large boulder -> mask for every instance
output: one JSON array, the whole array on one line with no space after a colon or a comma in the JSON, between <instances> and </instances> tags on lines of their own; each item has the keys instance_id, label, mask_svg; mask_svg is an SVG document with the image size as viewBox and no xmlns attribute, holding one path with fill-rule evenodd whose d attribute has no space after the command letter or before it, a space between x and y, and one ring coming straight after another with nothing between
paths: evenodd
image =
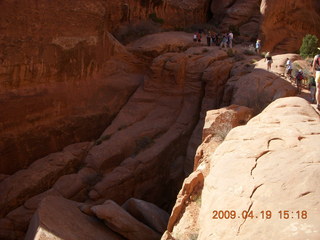
<instances>
[{"instance_id":1,"label":"large boulder","mask_svg":"<svg viewBox=\"0 0 320 240\"><path fill-rule=\"evenodd\" d=\"M291 83L285 80L276 74L262 69L256 69L248 74L244 75L240 77L236 77L230 78L227 84L225 89L224 102L225 105L234 104L248 107L253 109L255 114L259 113L269 104L273 101L279 98L284 97L293 96L296 94L296 90L291 84Z\"/></svg>"},{"instance_id":2,"label":"large boulder","mask_svg":"<svg viewBox=\"0 0 320 240\"><path fill-rule=\"evenodd\" d=\"M133 198L129 198L122 206L125 210L138 220L142 222L154 230L161 234L165 231L169 218L169 214L160 208L153 204L145 201Z\"/></svg>"},{"instance_id":3,"label":"large boulder","mask_svg":"<svg viewBox=\"0 0 320 240\"><path fill-rule=\"evenodd\" d=\"M34 215L30 223L28 231L24 240L64 240L69 239L86 240L90 240L94 239L99 240L103 240L107 239L114 240L121 240L123 238L109 229L102 223L93 217L88 216L82 213L79 208L79 203L75 202L59 197L46 197L41 203L37 211Z\"/></svg>"},{"instance_id":4,"label":"large boulder","mask_svg":"<svg viewBox=\"0 0 320 240\"><path fill-rule=\"evenodd\" d=\"M0 191L2 196L0 199L0 217L5 216L10 211L24 203L26 200L51 188L54 183L63 175L75 172L81 164L84 156L92 144L88 142L80 143L65 148L63 152L54 153L36 161L28 168L17 172L0 183Z\"/></svg>"},{"instance_id":5,"label":"large boulder","mask_svg":"<svg viewBox=\"0 0 320 240\"><path fill-rule=\"evenodd\" d=\"M103 205L98 205L91 208L97 217L104 221L107 226L124 237L129 240L137 240L141 239L150 240L157 240L162 236L158 233L157 233L150 228L139 221L132 216L117 204L111 200L107 200Z\"/></svg>"},{"instance_id":6,"label":"large boulder","mask_svg":"<svg viewBox=\"0 0 320 240\"><path fill-rule=\"evenodd\" d=\"M189 47L193 45L193 35L189 33L181 32L165 32L161 33L158 33L145 36L127 45L128 50L140 55L144 56L155 57L167 52L178 52L186 50Z\"/></svg>"},{"instance_id":7,"label":"large boulder","mask_svg":"<svg viewBox=\"0 0 320 240\"><path fill-rule=\"evenodd\" d=\"M188 239L180 236L197 236L197 240L210 239L281 239L286 240L319 239L320 218L319 213L320 204L318 200L320 196L319 185L320 174L319 159L320 150L315 143L320 141L320 116L306 100L296 97L280 98L270 104L263 112L248 122L245 126L237 127L231 130L224 141L208 159L209 165L200 197L202 203L197 205L199 213L196 221L181 227L180 219L195 212L197 210L183 212L182 217L174 218L173 224L169 224L168 233L161 239ZM228 213L234 213L235 217L228 217ZM246 211L251 215L245 218Z\"/></svg>"},{"instance_id":8,"label":"large boulder","mask_svg":"<svg viewBox=\"0 0 320 240\"><path fill-rule=\"evenodd\" d=\"M202 136L201 145L197 149L196 154L194 158L194 166L193 170L196 170L201 163L211 154L215 151L215 150L224 140L227 135L231 129L238 126L245 125L253 116L253 110L247 107L234 105L232 105L225 108L219 108L221 109L207 111L207 112L202 132Z\"/></svg>"}]
</instances>

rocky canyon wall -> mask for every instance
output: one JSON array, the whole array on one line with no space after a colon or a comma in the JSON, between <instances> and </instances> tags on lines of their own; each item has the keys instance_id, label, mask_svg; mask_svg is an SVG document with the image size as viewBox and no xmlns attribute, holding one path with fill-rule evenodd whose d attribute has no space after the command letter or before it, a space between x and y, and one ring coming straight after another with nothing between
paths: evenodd
<instances>
[{"instance_id":1,"label":"rocky canyon wall","mask_svg":"<svg viewBox=\"0 0 320 240\"><path fill-rule=\"evenodd\" d=\"M301 45L303 37L307 34L313 34L320 38L320 30L319 26L320 20L320 2L316 0L286 0L282 1L272 0L262 0L260 10L262 15L261 30L260 34L263 41L264 48L266 51L281 52L297 52Z\"/></svg>"},{"instance_id":2,"label":"rocky canyon wall","mask_svg":"<svg viewBox=\"0 0 320 240\"><path fill-rule=\"evenodd\" d=\"M254 41L258 38L262 39L262 48L266 51L279 53L298 52L302 42L303 37L307 34L313 34L320 37L320 31L318 26L320 21L320 3L316 0L309 0L305 1L297 0L287 0L283 1L271 0L235 0L223 1L213 0L211 4L211 11L213 15L212 19L215 24L219 24L223 31L227 31L231 25L234 29L238 29L243 39Z\"/></svg>"},{"instance_id":3,"label":"rocky canyon wall","mask_svg":"<svg viewBox=\"0 0 320 240\"><path fill-rule=\"evenodd\" d=\"M35 159L58 150L71 143L96 138L119 110L139 84L142 78L133 63L136 61L107 31L104 19L104 10L102 2L72 1L1 1L0 42L1 51L0 56L0 150L1 154L0 165L0 173L11 173L26 166Z\"/></svg>"}]
</instances>

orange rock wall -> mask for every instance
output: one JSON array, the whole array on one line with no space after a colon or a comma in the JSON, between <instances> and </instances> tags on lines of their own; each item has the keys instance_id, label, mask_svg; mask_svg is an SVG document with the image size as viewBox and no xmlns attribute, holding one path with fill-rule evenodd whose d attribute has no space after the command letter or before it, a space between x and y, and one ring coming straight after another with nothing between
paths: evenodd
<instances>
[{"instance_id":1,"label":"orange rock wall","mask_svg":"<svg viewBox=\"0 0 320 240\"><path fill-rule=\"evenodd\" d=\"M320 2L317 0L285 0L281 1L273 0L262 0L261 7L262 18L261 27L261 35L263 42L263 47L266 51L281 52L295 52L300 49L303 37L307 34L313 34L320 38L320 30L319 26L320 20Z\"/></svg>"},{"instance_id":2,"label":"orange rock wall","mask_svg":"<svg viewBox=\"0 0 320 240\"><path fill-rule=\"evenodd\" d=\"M126 51L107 31L104 19L105 15L103 1L96 1L91 3L87 1L12 1L1 1L0 6L0 103L0 173L11 173L26 166L35 159L58 150L71 143L96 138L107 125L137 86L139 82L139 77L117 77L109 78L111 74L122 74L122 72L135 72L135 68L130 68L132 58ZM115 90L120 91L116 96Z\"/></svg>"}]
</instances>

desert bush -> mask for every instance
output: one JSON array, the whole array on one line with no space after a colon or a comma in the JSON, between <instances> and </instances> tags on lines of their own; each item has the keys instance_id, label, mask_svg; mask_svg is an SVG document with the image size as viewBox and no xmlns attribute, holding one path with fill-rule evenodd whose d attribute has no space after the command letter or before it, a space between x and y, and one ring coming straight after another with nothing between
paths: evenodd
<instances>
[{"instance_id":1,"label":"desert bush","mask_svg":"<svg viewBox=\"0 0 320 240\"><path fill-rule=\"evenodd\" d=\"M317 54L318 50L318 39L315 35L307 34L303 39L302 44L300 48L300 54L303 58L312 57Z\"/></svg>"}]
</instances>

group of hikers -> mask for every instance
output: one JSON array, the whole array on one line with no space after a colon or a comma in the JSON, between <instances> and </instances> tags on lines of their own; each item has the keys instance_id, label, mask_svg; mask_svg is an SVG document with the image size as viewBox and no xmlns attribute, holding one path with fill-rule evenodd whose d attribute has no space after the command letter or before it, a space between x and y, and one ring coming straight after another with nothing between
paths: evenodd
<instances>
[{"instance_id":1,"label":"group of hikers","mask_svg":"<svg viewBox=\"0 0 320 240\"><path fill-rule=\"evenodd\" d=\"M207 31L205 35L206 35L207 46L212 46L217 45L215 46L220 46L220 48L228 48L226 47L232 48L233 46L232 44L234 35L233 34L230 30L230 32L221 34L222 33L217 33L213 31ZM196 42L201 43L203 31L202 30L198 30L200 31L194 33L193 37L193 41Z\"/></svg>"},{"instance_id":2,"label":"group of hikers","mask_svg":"<svg viewBox=\"0 0 320 240\"><path fill-rule=\"evenodd\" d=\"M312 72L310 77L306 77L300 68L295 75L296 76L292 76L292 72L293 68L291 60L288 57L286 60L285 69L285 77L295 84L299 93L301 93L302 85L302 80L308 80L308 86L310 90L311 98L312 103L316 102L318 111L320 108L320 53L313 58L312 64ZM227 33L220 34L213 31L207 31L205 34L206 36L207 46L218 46L221 48L233 48L233 40L234 36L232 32L230 31ZM202 43L202 35L205 31L200 30L195 32L193 36L193 41L198 43ZM267 70L271 72L271 68L273 61L271 54L268 51L265 55L265 60L267 63ZM261 40L257 38L255 45L255 52L260 55L261 44ZM320 50L320 48L317 49Z\"/></svg>"},{"instance_id":3,"label":"group of hikers","mask_svg":"<svg viewBox=\"0 0 320 240\"><path fill-rule=\"evenodd\" d=\"M310 91L311 99L311 103L316 103L317 105L317 109L320 110L320 54L317 54L314 58L311 64L311 68L312 68L311 74L309 77L305 76L303 70L299 69L295 75L296 76L292 76L292 69L293 71L292 61L288 58L286 59L285 70L285 74L286 78L292 82L293 81L294 81L298 91L298 93L301 93L302 85L302 81L305 80L303 79L308 80L307 85ZM320 48L317 49L320 50Z\"/></svg>"}]
</instances>

